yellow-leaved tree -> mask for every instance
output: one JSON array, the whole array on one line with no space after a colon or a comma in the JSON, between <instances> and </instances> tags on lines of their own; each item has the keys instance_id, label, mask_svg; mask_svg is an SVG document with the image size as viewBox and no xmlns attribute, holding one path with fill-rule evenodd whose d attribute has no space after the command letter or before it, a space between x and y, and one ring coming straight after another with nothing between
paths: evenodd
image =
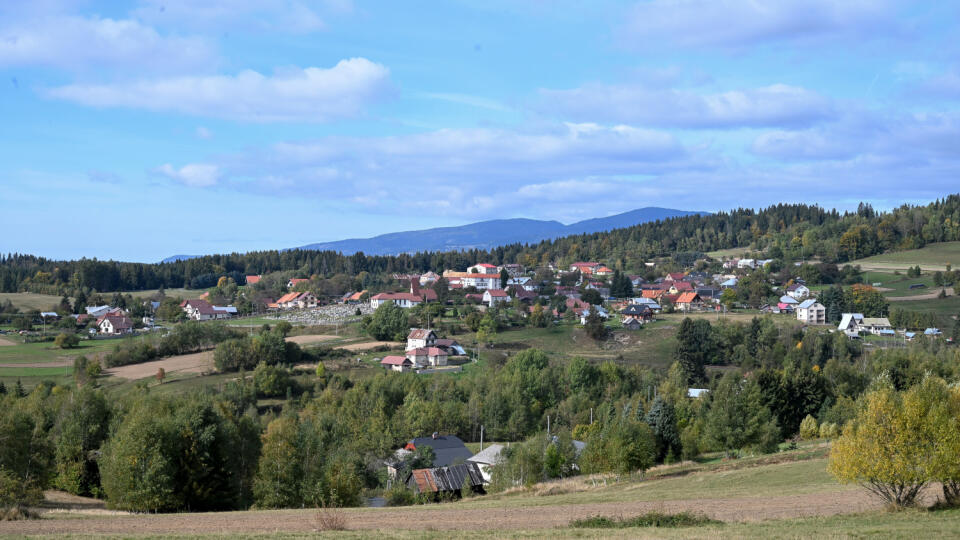
<instances>
[{"instance_id":1,"label":"yellow-leaved tree","mask_svg":"<svg viewBox=\"0 0 960 540\"><path fill-rule=\"evenodd\" d=\"M842 435L834 442L830 457L829 470L843 483L857 482L896 507L912 505L923 486L932 481L943 481L946 502L956 504L960 491L960 418L960 397L956 389L950 389L942 379L928 376L920 383L901 394L887 384L865 395L859 413L844 429Z\"/></svg>"}]
</instances>

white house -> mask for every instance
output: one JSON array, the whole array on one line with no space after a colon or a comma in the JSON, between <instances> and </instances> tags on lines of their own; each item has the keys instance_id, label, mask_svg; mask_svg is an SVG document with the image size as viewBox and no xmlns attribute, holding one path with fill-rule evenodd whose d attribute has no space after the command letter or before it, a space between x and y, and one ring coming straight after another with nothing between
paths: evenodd
<instances>
[{"instance_id":1,"label":"white house","mask_svg":"<svg viewBox=\"0 0 960 540\"><path fill-rule=\"evenodd\" d=\"M489 306L492 307L498 304L511 301L511 298L506 291L499 289L489 289L484 292L482 301Z\"/></svg>"},{"instance_id":2,"label":"white house","mask_svg":"<svg viewBox=\"0 0 960 540\"><path fill-rule=\"evenodd\" d=\"M867 318L865 317L861 324L862 329L872 334L879 335L889 334L892 330L892 326L888 319L884 317L874 318Z\"/></svg>"},{"instance_id":3,"label":"white house","mask_svg":"<svg viewBox=\"0 0 960 540\"><path fill-rule=\"evenodd\" d=\"M814 299L808 299L795 306L798 321L808 324L826 324L826 314L825 307Z\"/></svg>"},{"instance_id":4,"label":"white house","mask_svg":"<svg viewBox=\"0 0 960 540\"><path fill-rule=\"evenodd\" d=\"M95 318L98 318L110 311L111 307L108 305L102 305L100 306L86 306L85 310L88 315Z\"/></svg>"},{"instance_id":5,"label":"white house","mask_svg":"<svg viewBox=\"0 0 960 540\"><path fill-rule=\"evenodd\" d=\"M434 331L427 329L415 328L408 334L406 350L421 348L426 347L431 347L435 345L437 341L437 336Z\"/></svg>"},{"instance_id":6,"label":"white house","mask_svg":"<svg viewBox=\"0 0 960 540\"><path fill-rule=\"evenodd\" d=\"M756 268L756 263L755 259L741 259L737 261L737 268L742 269L748 268L752 269Z\"/></svg>"},{"instance_id":7,"label":"white house","mask_svg":"<svg viewBox=\"0 0 960 540\"><path fill-rule=\"evenodd\" d=\"M851 337L858 336L860 331L862 330L861 326L864 319L863 315L859 313L844 313L838 326L838 330L843 332Z\"/></svg>"},{"instance_id":8,"label":"white house","mask_svg":"<svg viewBox=\"0 0 960 540\"><path fill-rule=\"evenodd\" d=\"M497 266L491 264L485 263L481 263L467 268L467 273L492 274L499 275L499 271Z\"/></svg>"},{"instance_id":9,"label":"white house","mask_svg":"<svg viewBox=\"0 0 960 540\"><path fill-rule=\"evenodd\" d=\"M414 349L407 350L405 354L406 358L410 360L414 368L420 368L428 366L443 366L447 365L448 354L443 349L436 347L422 347Z\"/></svg>"},{"instance_id":10,"label":"white house","mask_svg":"<svg viewBox=\"0 0 960 540\"><path fill-rule=\"evenodd\" d=\"M794 284L787 287L786 292L787 295L797 300L802 300L806 298L810 295L810 289L802 284Z\"/></svg>"},{"instance_id":11,"label":"white house","mask_svg":"<svg viewBox=\"0 0 960 540\"><path fill-rule=\"evenodd\" d=\"M103 334L118 335L133 332L133 325L131 320L127 316L105 315L98 320L98 331Z\"/></svg>"}]
</instances>

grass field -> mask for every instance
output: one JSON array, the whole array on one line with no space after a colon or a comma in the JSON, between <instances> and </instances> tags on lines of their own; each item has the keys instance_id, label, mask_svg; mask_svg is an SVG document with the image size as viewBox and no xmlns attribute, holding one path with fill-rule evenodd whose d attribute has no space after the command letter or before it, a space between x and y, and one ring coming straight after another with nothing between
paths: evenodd
<instances>
[{"instance_id":1,"label":"grass field","mask_svg":"<svg viewBox=\"0 0 960 540\"><path fill-rule=\"evenodd\" d=\"M931 271L944 270L946 265L950 264L955 268L960 267L960 242L946 242L931 244L917 250L910 250L883 254L854 261L850 264L859 265L865 270L898 270L905 271L907 267L920 265L922 269Z\"/></svg>"},{"instance_id":2,"label":"grass field","mask_svg":"<svg viewBox=\"0 0 960 540\"><path fill-rule=\"evenodd\" d=\"M896 275L891 272L872 271L864 271L864 283L868 284L881 283L880 287L892 290L882 292L886 296L898 297L909 296L925 295L938 292L939 288L934 285L931 273L926 273L916 278L909 278L904 274ZM921 284L927 286L923 288L910 289L910 285Z\"/></svg>"},{"instance_id":3,"label":"grass field","mask_svg":"<svg viewBox=\"0 0 960 540\"><path fill-rule=\"evenodd\" d=\"M689 462L650 470L645 478L634 475L617 481L611 477L577 477L450 503L394 508L350 508L337 511L347 530L318 532L317 512L312 509L157 515L102 515L102 502L84 499L55 513L48 513L38 520L0 523L0 535L59 535L97 537L108 535L175 535L186 538L208 538L240 535L257 538L280 537L383 538L653 538L805 538L844 537L939 538L956 537L960 526L960 510L885 512L880 501L857 486L840 485L826 472L825 443L803 443L799 449L778 454L703 464ZM628 518L650 512L676 513L683 510L721 520L722 524L677 528L579 529L570 526L572 520L595 516ZM929 505L935 493L928 492L924 502ZM51 502L65 498L51 493Z\"/></svg>"},{"instance_id":4,"label":"grass field","mask_svg":"<svg viewBox=\"0 0 960 540\"><path fill-rule=\"evenodd\" d=\"M10 301L14 307L24 312L34 310L46 311L59 305L62 297L56 296L21 292L19 293L0 293L0 302Z\"/></svg>"},{"instance_id":5,"label":"grass field","mask_svg":"<svg viewBox=\"0 0 960 540\"><path fill-rule=\"evenodd\" d=\"M713 259L734 258L743 258L747 253L751 252L751 248L737 247L739 248L732 248L707 252L706 254Z\"/></svg>"}]
</instances>

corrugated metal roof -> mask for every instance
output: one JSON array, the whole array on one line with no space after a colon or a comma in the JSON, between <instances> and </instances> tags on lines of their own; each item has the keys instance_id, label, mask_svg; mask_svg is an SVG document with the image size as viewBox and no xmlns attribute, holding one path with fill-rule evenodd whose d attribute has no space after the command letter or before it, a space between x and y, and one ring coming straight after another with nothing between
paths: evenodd
<instances>
[{"instance_id":1,"label":"corrugated metal roof","mask_svg":"<svg viewBox=\"0 0 960 540\"><path fill-rule=\"evenodd\" d=\"M419 469L412 471L411 478L407 485L414 486L421 492L430 492L459 491L467 480L471 487L481 487L484 483L484 479L477 463L465 463L446 467L440 467L429 469Z\"/></svg>"}]
</instances>

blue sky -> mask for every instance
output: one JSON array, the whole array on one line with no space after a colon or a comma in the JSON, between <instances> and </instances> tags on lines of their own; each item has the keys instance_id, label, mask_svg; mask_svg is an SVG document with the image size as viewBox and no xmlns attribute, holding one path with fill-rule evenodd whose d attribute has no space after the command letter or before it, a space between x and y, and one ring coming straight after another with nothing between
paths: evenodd
<instances>
[{"instance_id":1,"label":"blue sky","mask_svg":"<svg viewBox=\"0 0 960 540\"><path fill-rule=\"evenodd\" d=\"M804 201L844 209L866 200L881 208L922 203L960 190L960 3L950 2L786 0L778 2L736 0L397 2L278 0L146 0L127 2L36 0L0 3L0 249L59 258L96 257L153 262L169 255L284 248L316 242L497 218L528 217L568 222L650 206L710 211Z\"/></svg>"}]
</instances>

